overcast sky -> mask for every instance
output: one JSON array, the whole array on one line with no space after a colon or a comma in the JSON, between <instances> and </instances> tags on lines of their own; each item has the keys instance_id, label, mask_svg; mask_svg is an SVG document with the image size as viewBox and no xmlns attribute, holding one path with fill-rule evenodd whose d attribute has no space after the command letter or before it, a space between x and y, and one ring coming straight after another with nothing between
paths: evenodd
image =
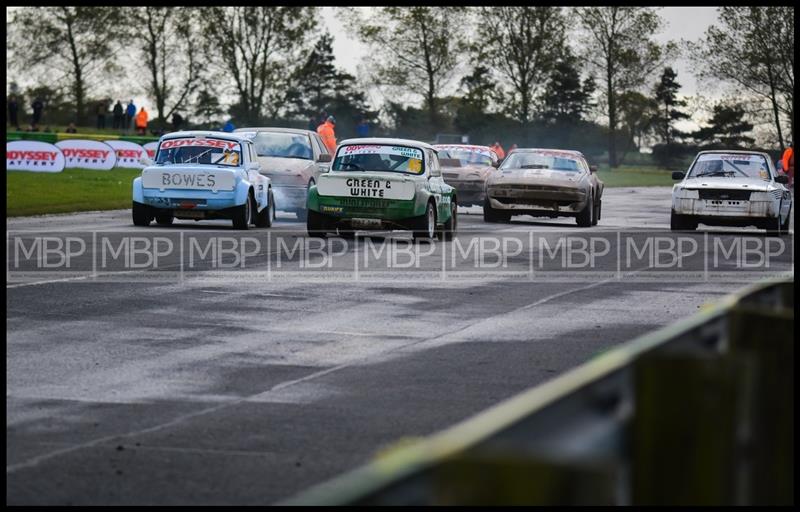
<instances>
[{"instance_id":1,"label":"overcast sky","mask_svg":"<svg viewBox=\"0 0 800 512\"><path fill-rule=\"evenodd\" d=\"M709 25L717 20L716 7L666 7L660 9L660 14L666 23L664 29L654 37L661 42L671 40L677 41L683 39L694 41L701 37ZM322 7L322 29L327 28L334 38L333 48L337 65L352 74L357 75L357 68L366 53L366 48L354 38L349 37L341 21L336 17L336 12L341 7ZM678 75L678 81L683 87L680 93L687 96L697 95L698 87L686 59L682 58L672 63ZM140 93L132 95L136 105L144 105L148 110L152 110L150 101ZM703 96L716 97L721 95L718 91L702 90ZM126 102L130 94L120 91L113 91L112 95L124 94L125 98L119 98ZM375 94L368 95L373 103L377 103L381 97ZM24 78L15 77L22 87L29 85ZM373 7L356 7L368 11Z\"/></svg>"}]
</instances>

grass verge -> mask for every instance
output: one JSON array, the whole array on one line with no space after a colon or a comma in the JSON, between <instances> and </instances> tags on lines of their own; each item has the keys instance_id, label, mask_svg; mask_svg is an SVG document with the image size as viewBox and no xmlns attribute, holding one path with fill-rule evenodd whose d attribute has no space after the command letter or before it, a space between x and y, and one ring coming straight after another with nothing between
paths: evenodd
<instances>
[{"instance_id":1,"label":"grass verge","mask_svg":"<svg viewBox=\"0 0 800 512\"><path fill-rule=\"evenodd\" d=\"M676 182L671 179L671 171L653 166L621 166L612 170L605 166L600 166L598 173L598 177L603 181L606 187L633 187L656 186L671 186Z\"/></svg>"},{"instance_id":2,"label":"grass verge","mask_svg":"<svg viewBox=\"0 0 800 512\"><path fill-rule=\"evenodd\" d=\"M6 211L8 217L96 210L105 210L131 208L132 180L141 174L141 169L116 168L109 171L101 171L85 169L67 169L59 173L40 173L20 171L7 171Z\"/></svg>"}]
</instances>

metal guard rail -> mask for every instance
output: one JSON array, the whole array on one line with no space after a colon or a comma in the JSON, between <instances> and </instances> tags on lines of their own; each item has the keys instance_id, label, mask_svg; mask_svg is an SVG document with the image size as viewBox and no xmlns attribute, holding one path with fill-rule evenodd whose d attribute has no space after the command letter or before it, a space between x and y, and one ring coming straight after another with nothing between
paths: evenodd
<instances>
[{"instance_id":1,"label":"metal guard rail","mask_svg":"<svg viewBox=\"0 0 800 512\"><path fill-rule=\"evenodd\" d=\"M288 505L542 505L591 504L643 505L793 504L794 461L793 398L793 275L748 287L689 318L626 343L546 383L519 394L449 429L388 453L362 467L318 485L281 503Z\"/></svg>"}]
</instances>

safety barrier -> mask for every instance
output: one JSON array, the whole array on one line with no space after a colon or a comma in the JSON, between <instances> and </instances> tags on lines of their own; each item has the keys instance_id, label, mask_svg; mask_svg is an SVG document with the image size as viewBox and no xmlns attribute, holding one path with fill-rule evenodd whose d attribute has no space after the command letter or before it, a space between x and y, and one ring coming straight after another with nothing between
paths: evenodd
<instances>
[{"instance_id":1,"label":"safety barrier","mask_svg":"<svg viewBox=\"0 0 800 512\"><path fill-rule=\"evenodd\" d=\"M62 140L74 139L103 141L112 140L119 140L133 142L142 145L150 142L159 141L158 137L118 135L92 134L83 133L47 132L26 132L12 131L7 133L7 142L15 140L32 140L50 143L55 143Z\"/></svg>"},{"instance_id":2,"label":"safety barrier","mask_svg":"<svg viewBox=\"0 0 800 512\"><path fill-rule=\"evenodd\" d=\"M613 504L622 505L749 505L788 505L793 503L794 462L793 397L793 276L757 284L690 318L627 343L547 383L520 394L452 428L381 456L366 466L312 488L284 502L290 505L521 505Z\"/></svg>"}]
</instances>

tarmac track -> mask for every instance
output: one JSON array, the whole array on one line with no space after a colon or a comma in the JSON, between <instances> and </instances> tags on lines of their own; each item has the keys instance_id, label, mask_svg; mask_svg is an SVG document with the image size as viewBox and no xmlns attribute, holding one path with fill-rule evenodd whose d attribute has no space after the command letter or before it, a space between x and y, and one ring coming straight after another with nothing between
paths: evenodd
<instances>
[{"instance_id":1,"label":"tarmac track","mask_svg":"<svg viewBox=\"0 0 800 512\"><path fill-rule=\"evenodd\" d=\"M509 224L484 224L479 207L461 208L458 242L434 243L413 267L404 265L405 233L378 234L353 241L330 237L319 245L334 250L335 256L303 251L305 228L283 213L271 230L232 231L225 222L178 221L171 227L134 228L128 210L10 219L7 226L7 504L270 504L362 464L400 439L430 434L471 416L504 399L547 380L627 340L695 313L699 308L764 277L793 270L793 236L769 239L756 229L701 228L697 233L677 234L669 232L669 188L606 189L601 222L594 228L577 228L573 219L516 218ZM120 241L126 236L173 241L172 251L160 257L158 268L136 268L96 238ZM41 270L41 254L18 255L39 237L82 238L88 248L67 268ZM564 237L589 240L609 241L611 249L590 268L566 268L566 260L546 252ZM682 267L662 266L646 254L629 258L631 238L639 249L649 237L698 245ZM188 263L186 249L232 238L247 250L246 262L234 251ZM770 251L769 264L743 266L736 240ZM487 239L486 261L473 258L468 242ZM505 247L495 266L493 239ZM300 252L288 253L300 241Z\"/></svg>"}]
</instances>

